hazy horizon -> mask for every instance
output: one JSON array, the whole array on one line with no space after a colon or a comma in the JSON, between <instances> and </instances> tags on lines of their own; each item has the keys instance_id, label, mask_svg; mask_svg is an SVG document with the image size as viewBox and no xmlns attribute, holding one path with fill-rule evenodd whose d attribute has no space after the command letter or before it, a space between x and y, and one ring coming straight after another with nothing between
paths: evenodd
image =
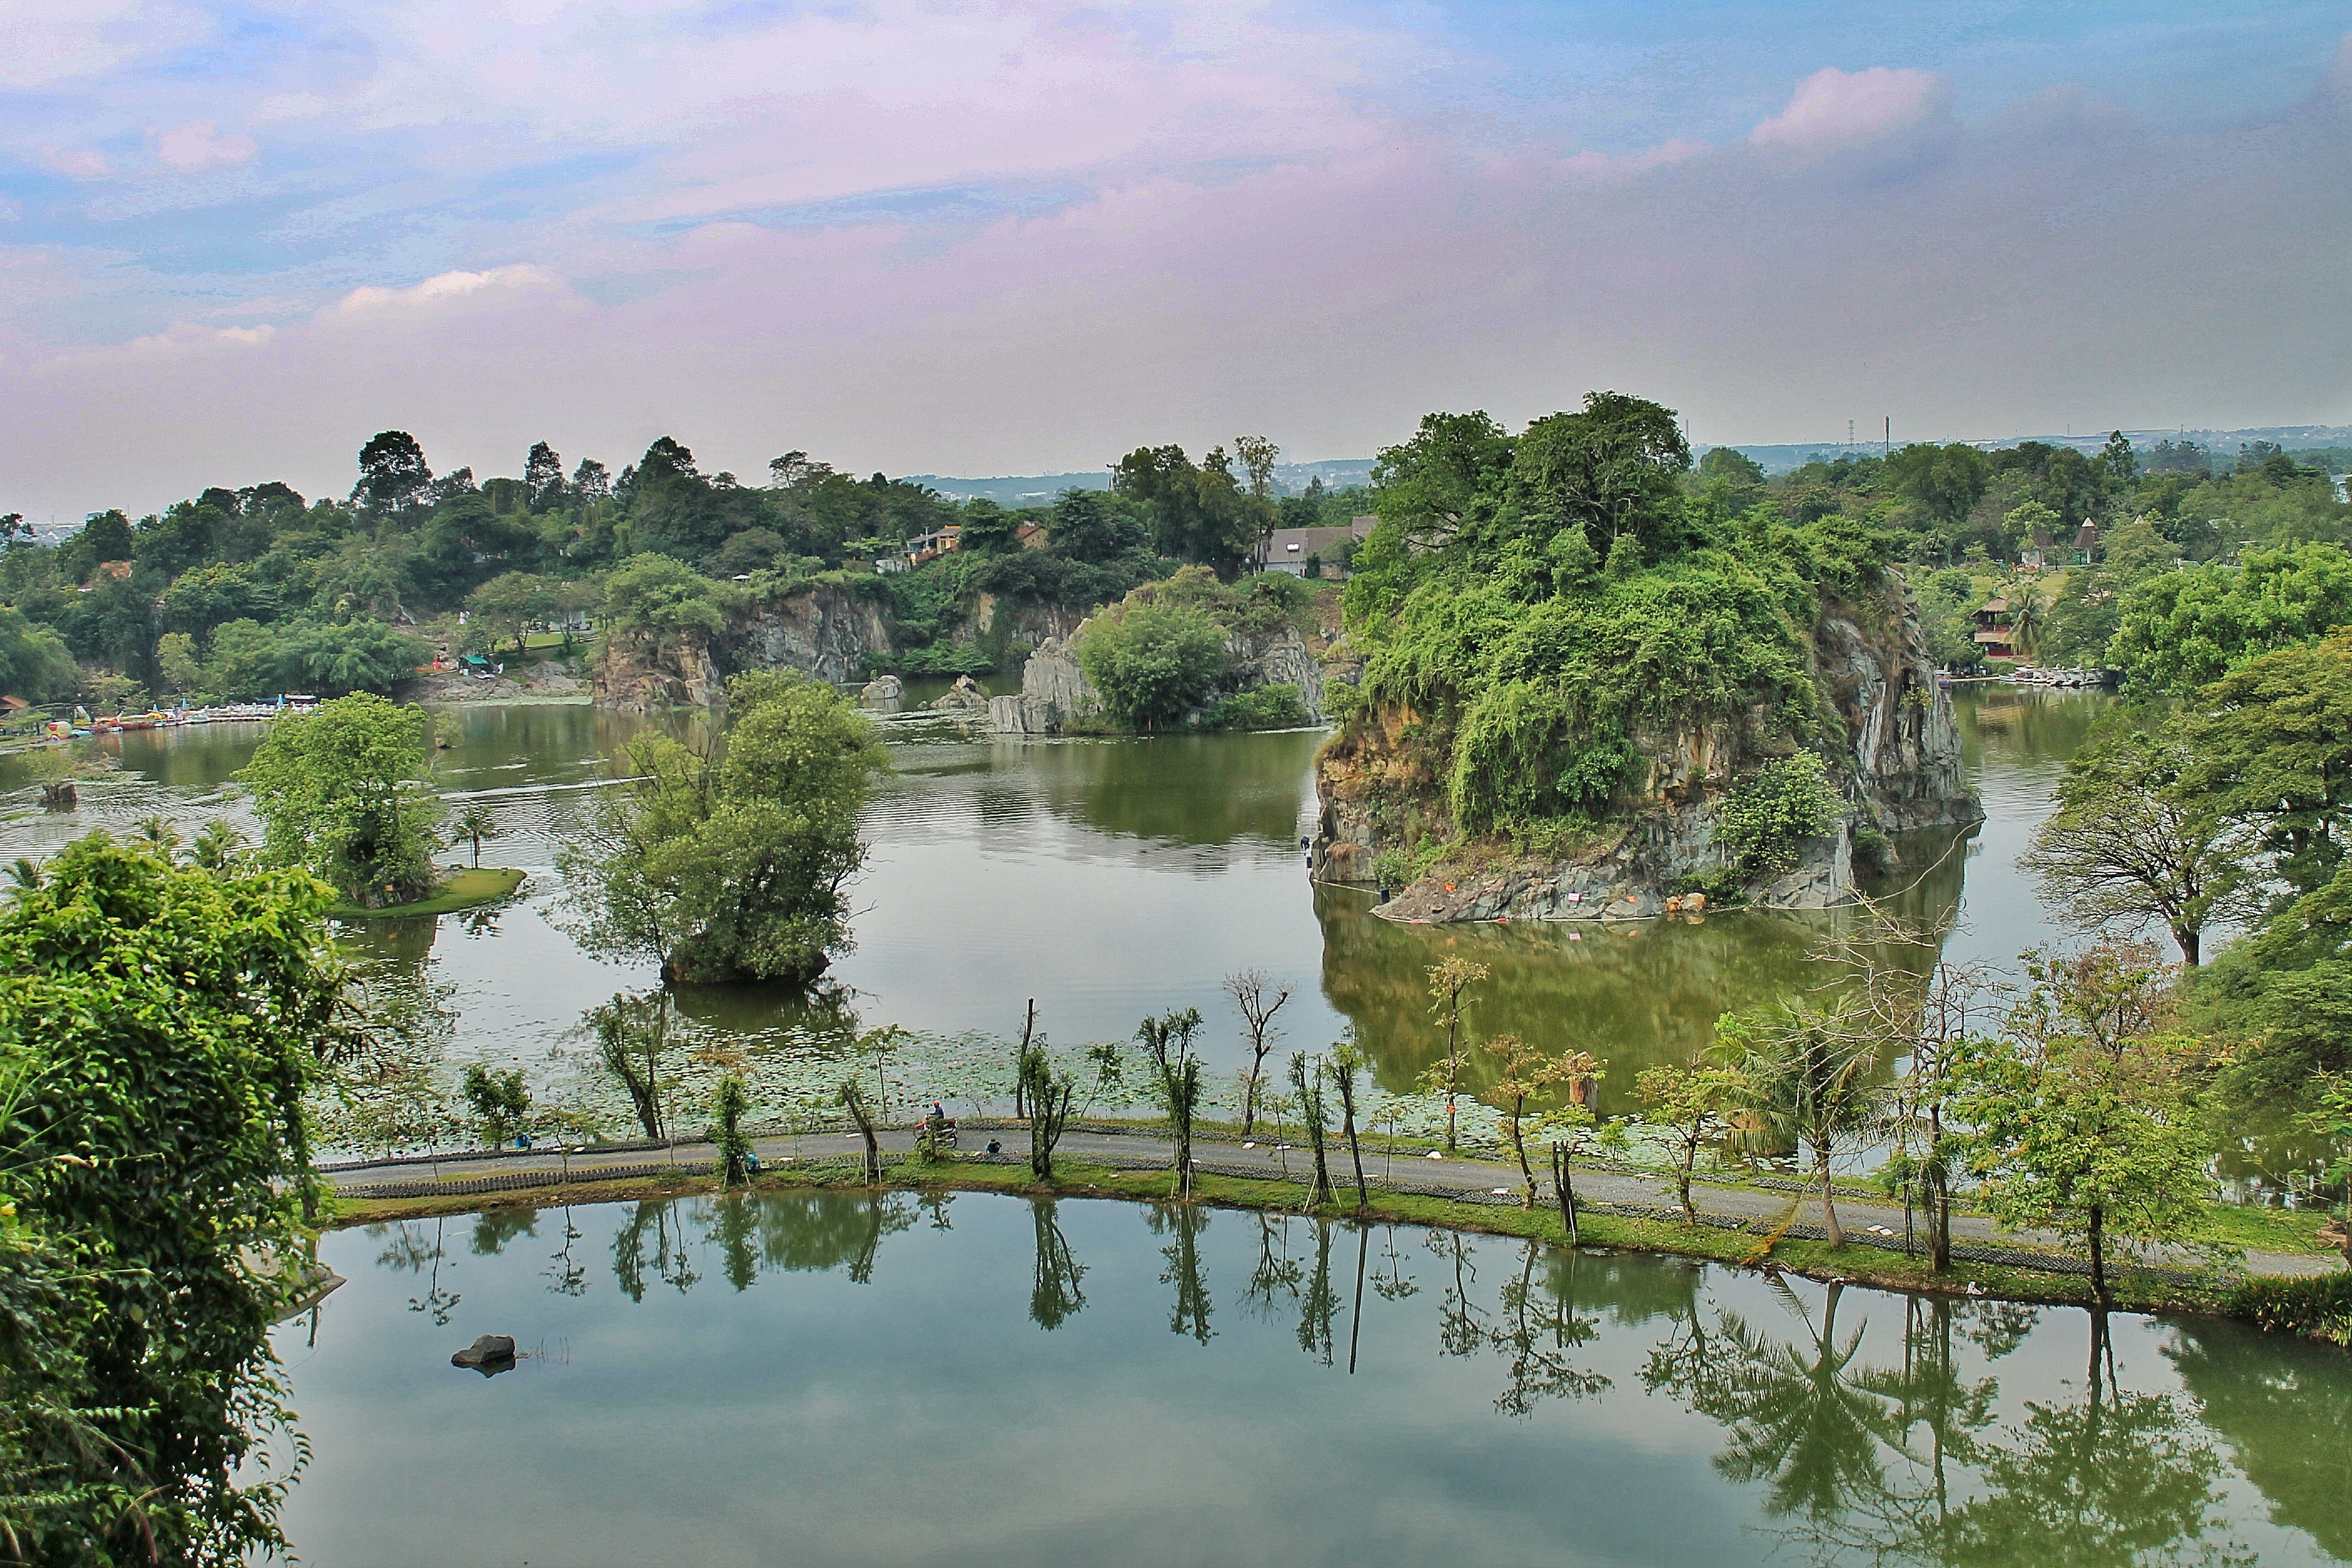
<instances>
[{"instance_id":1,"label":"hazy horizon","mask_svg":"<svg viewBox=\"0 0 2352 1568\"><path fill-rule=\"evenodd\" d=\"M1682 409L1698 444L1832 446L1851 418L1866 442L1892 413L1896 440L2009 431L2351 424L2352 46L2340 8L2288 3L2237 16L2177 4L1958 14L1928 4L1801 7L1297 4L772 6L389 4L345 0L287 10L194 1L37 0L1 61L0 509L65 519L101 506L149 510L203 485L282 479L312 495L347 490L358 444L386 426L416 433L436 468L513 473L534 439L618 467L666 432L748 480L789 447L856 472L1021 475L1087 470L1136 446L1268 435L1291 456L1368 457L1431 410L1483 407L1515 426L1607 386Z\"/></svg>"}]
</instances>

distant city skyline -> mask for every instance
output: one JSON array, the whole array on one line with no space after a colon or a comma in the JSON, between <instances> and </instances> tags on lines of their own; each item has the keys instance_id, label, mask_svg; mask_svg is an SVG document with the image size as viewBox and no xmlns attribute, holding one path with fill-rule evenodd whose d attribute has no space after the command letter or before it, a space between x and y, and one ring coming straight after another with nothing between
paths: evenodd
<instances>
[{"instance_id":1,"label":"distant city skyline","mask_svg":"<svg viewBox=\"0 0 2352 1568\"><path fill-rule=\"evenodd\" d=\"M1800 445L1895 414L1895 434L2351 423L2352 43L2341 6L2084 4L1982 13L1911 0L1864 5L1253 4L766 6L335 0L288 9L219 0L24 0L0 82L0 508L38 517L158 507L200 485L282 479L314 495L347 489L357 445L386 426L416 433L437 468L511 473L533 439L620 466L665 432L741 475L795 447L853 472L1055 472L1171 440L1197 452L1246 430L1298 453L1371 453L1432 410L1484 407L1513 426L1612 387L1682 409L1700 443Z\"/></svg>"}]
</instances>

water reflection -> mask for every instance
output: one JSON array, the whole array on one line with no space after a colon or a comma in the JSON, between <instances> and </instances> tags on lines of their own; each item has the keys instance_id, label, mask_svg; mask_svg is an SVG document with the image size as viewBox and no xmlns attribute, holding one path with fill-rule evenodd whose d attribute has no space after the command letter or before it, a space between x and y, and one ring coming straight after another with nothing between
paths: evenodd
<instances>
[{"instance_id":1,"label":"water reflection","mask_svg":"<svg viewBox=\"0 0 2352 1568\"><path fill-rule=\"evenodd\" d=\"M1406 1090L1436 1052L1422 971L1446 952L1469 952L1496 972L1471 1016L1474 1035L1512 1030L1552 1051L1583 1047L1612 1062L1601 1107L1624 1110L1639 1069L1689 1057L1723 1011L1773 1000L1821 982L1804 955L1834 917L1756 914L1573 931L1541 926L1405 928L1370 919L1364 894L1309 884L1297 847L1319 733L1044 743L974 740L951 725L890 728L897 773L877 795L866 824L874 858L857 889L856 945L814 999L771 987L705 988L678 994L677 1009L704 1031L739 1036L745 1052L835 1050L860 1029L891 1022L941 1037L1015 1030L1031 996L1058 1047L1128 1038L1144 1014L1197 1005L1210 1021L1202 1041L1219 1081L1242 1063L1242 1030L1219 985L1231 971L1256 967L1294 989L1283 1048L1315 1047L1352 1029L1388 1090ZM472 1061L524 1068L541 1101L575 1090L588 1063L578 1023L584 1003L655 983L649 966L604 963L582 952L561 926L554 854L629 736L648 724L688 731L701 720L619 715L572 703L457 709L443 715L454 743L436 757L444 788L486 793L500 821L485 858L532 870L518 901L471 915L353 926L348 940L387 970L407 967L446 1000L434 1059L446 1077ZM1971 776L1985 795L1990 820L1975 838L1914 835L1888 884L1899 918L1925 926L1958 909L1967 921L1948 952L2011 963L2020 948L2053 936L2013 861L2103 697L1969 688L1957 703ZM129 773L187 833L225 809L221 787L262 732L228 727L117 737ZM100 819L35 814L0 825L0 857L47 849ZM1474 1054L1467 1073L1472 1092L1491 1081L1491 1067ZM0 787L23 768L0 757Z\"/></svg>"},{"instance_id":2,"label":"water reflection","mask_svg":"<svg viewBox=\"0 0 2352 1568\"><path fill-rule=\"evenodd\" d=\"M945 1554L880 1523L919 1499L952 1500L958 1559L1015 1552L1062 1561L1218 1563L1451 1556L1482 1562L1994 1563L2325 1561L2344 1554L2352 1363L2228 1326L1906 1297L1690 1263L1390 1226L1105 1202L810 1191L411 1222L326 1237L323 1258L353 1279L325 1304L316 1352L299 1351L293 1389L319 1456L289 1510L298 1545L319 1563L383 1561L366 1543L398 1539L403 1562L645 1560L764 1561L781 1538L808 1563L926 1562ZM448 1352L484 1331L569 1348L564 1358L525 1356L509 1391L448 1374ZM429 1514L413 1509L409 1478L496 1472L499 1488L439 1492ZM1197 1542L1167 1519L1214 1521Z\"/></svg>"}]
</instances>

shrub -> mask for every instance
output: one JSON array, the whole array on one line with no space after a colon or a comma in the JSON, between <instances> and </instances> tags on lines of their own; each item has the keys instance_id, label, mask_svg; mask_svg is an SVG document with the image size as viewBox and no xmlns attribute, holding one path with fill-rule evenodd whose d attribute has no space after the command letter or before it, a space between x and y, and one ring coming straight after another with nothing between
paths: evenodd
<instances>
[{"instance_id":1,"label":"shrub","mask_svg":"<svg viewBox=\"0 0 2352 1568\"><path fill-rule=\"evenodd\" d=\"M1818 753L1808 752L1773 761L1725 796L1717 808L1714 840L1730 863L1749 877L1786 874L1796 867L1800 847L1805 840L1827 833L1837 822L1843 803L1828 783L1824 763Z\"/></svg>"},{"instance_id":2,"label":"shrub","mask_svg":"<svg viewBox=\"0 0 2352 1568\"><path fill-rule=\"evenodd\" d=\"M1266 730L1300 728L1311 722L1297 686L1285 683L1266 685L1223 699L1210 714L1205 727L1219 730Z\"/></svg>"},{"instance_id":3,"label":"shrub","mask_svg":"<svg viewBox=\"0 0 2352 1568\"><path fill-rule=\"evenodd\" d=\"M2224 1308L2230 1314L2249 1320L2264 1331L2300 1333L2352 1346L2352 1271L2295 1277L2262 1276L2246 1279L2231 1289L2224 1300Z\"/></svg>"},{"instance_id":4,"label":"shrub","mask_svg":"<svg viewBox=\"0 0 2352 1568\"><path fill-rule=\"evenodd\" d=\"M1129 727L1150 730L1178 720L1202 700L1226 668L1225 635L1210 616L1198 609L1161 603L1130 603L1116 615L1099 616L1089 626L1077 651L1081 667L1102 698L1105 710L1112 719Z\"/></svg>"}]
</instances>

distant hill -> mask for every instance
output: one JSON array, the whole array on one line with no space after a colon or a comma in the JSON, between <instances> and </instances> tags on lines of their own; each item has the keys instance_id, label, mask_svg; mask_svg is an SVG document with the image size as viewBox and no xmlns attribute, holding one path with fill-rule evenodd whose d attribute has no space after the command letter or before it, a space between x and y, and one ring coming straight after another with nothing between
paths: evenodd
<instances>
[{"instance_id":1,"label":"distant hill","mask_svg":"<svg viewBox=\"0 0 2352 1568\"><path fill-rule=\"evenodd\" d=\"M2160 440L2194 441L2221 458L2234 459L2241 446L2259 441L2271 441L2290 451L2352 445L2352 426L2304 426L2223 430L2200 429L2126 430L2122 432L2143 452ZM1878 440L1800 444L1726 443L1759 463L1769 476L1787 472L1817 457L1832 461L1842 455L1877 455L1883 447ZM1905 437L1945 442L1962 439L1983 449L2013 447L2028 439L2095 454L2104 446L2109 432L2094 433L2018 436L1990 440L1943 436ZM1712 448L1700 447L1695 456Z\"/></svg>"},{"instance_id":2,"label":"distant hill","mask_svg":"<svg viewBox=\"0 0 2352 1568\"><path fill-rule=\"evenodd\" d=\"M904 482L923 485L952 500L987 499L1011 510L1047 504L1066 489L1105 489L1110 487L1108 468L1095 471L987 478L966 478L921 474L903 476ZM1284 494L1304 491L1313 479L1320 478L1328 489L1369 485L1373 458L1277 464L1273 476L1276 489Z\"/></svg>"}]
</instances>

